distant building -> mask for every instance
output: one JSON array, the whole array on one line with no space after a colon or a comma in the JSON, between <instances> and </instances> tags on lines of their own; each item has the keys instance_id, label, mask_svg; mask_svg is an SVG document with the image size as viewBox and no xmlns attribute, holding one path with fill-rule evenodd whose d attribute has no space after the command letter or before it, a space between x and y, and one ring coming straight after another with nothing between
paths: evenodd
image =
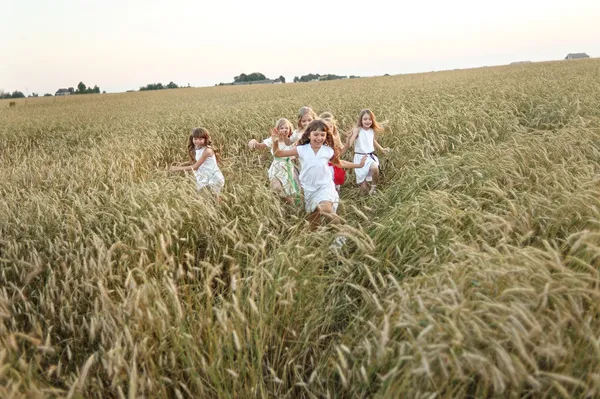
<instances>
[{"instance_id":1,"label":"distant building","mask_svg":"<svg viewBox=\"0 0 600 399\"><path fill-rule=\"evenodd\" d=\"M574 59L578 59L591 58L585 53L569 53L565 58L565 60Z\"/></svg>"},{"instance_id":2,"label":"distant building","mask_svg":"<svg viewBox=\"0 0 600 399\"><path fill-rule=\"evenodd\" d=\"M62 88L60 88L55 94L55 96L59 96L70 95L71 93L68 89Z\"/></svg>"}]
</instances>

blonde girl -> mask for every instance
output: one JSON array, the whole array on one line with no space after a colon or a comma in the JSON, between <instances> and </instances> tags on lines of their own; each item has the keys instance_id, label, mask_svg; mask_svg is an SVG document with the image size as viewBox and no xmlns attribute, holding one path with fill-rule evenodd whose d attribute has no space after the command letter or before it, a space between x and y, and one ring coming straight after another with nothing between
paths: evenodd
<instances>
[{"instance_id":1,"label":"blonde girl","mask_svg":"<svg viewBox=\"0 0 600 399\"><path fill-rule=\"evenodd\" d=\"M289 145L298 141L302 136L302 134L307 127L313 120L318 119L316 114L311 107L307 106L302 106L298 111L297 128L292 134L288 140L286 140L286 144Z\"/></svg>"},{"instance_id":2,"label":"blonde girl","mask_svg":"<svg viewBox=\"0 0 600 399\"><path fill-rule=\"evenodd\" d=\"M331 221L339 222L336 213L339 197L334 185L328 162L348 168L358 168L363 167L366 157L359 163L355 164L339 160L339 148L335 146L332 130L329 124L322 120L314 120L309 124L298 142L297 146L286 150L280 150L278 146L272 146L276 149L273 154L278 157L285 157L298 156L301 164L300 183L304 191L305 207L311 227L316 228L322 216ZM280 138L279 134L272 134L273 144L279 143Z\"/></svg>"},{"instance_id":3,"label":"blonde girl","mask_svg":"<svg viewBox=\"0 0 600 399\"><path fill-rule=\"evenodd\" d=\"M194 171L198 190L200 190L207 186L211 189L218 195L223 187L225 182L224 177L217 164L217 156L211 145L210 134L206 128L199 127L193 129L188 141L187 147L191 165L181 166L174 166L169 169L171 172L180 171Z\"/></svg>"},{"instance_id":4,"label":"blonde girl","mask_svg":"<svg viewBox=\"0 0 600 399\"><path fill-rule=\"evenodd\" d=\"M371 195L375 193L377 184L379 177L379 158L374 154L375 150L379 151L385 154L389 152L390 148L384 148L379 144L375 138L375 133L383 132L383 128L378 124L372 111L368 109L364 109L359 114L356 126L352 130L348 143L348 147L354 146L354 162L364 156L369 156L363 167L355 170L357 184L360 186L362 195L367 194ZM371 181L371 186L369 191L368 184Z\"/></svg>"},{"instance_id":5,"label":"blonde girl","mask_svg":"<svg viewBox=\"0 0 600 399\"><path fill-rule=\"evenodd\" d=\"M283 197L288 203L292 204L300 199L300 188L297 169L293 161L294 157L280 157L274 156L273 161L268 171L268 176L271 183L271 187ZM291 136L293 128L289 120L281 117L276 123L272 133L279 138L278 144L278 148L282 150L286 150L293 147L285 144L285 140ZM250 148L257 149L270 148L273 155L274 151L273 141L270 137L259 143L253 139L248 143Z\"/></svg>"}]
</instances>

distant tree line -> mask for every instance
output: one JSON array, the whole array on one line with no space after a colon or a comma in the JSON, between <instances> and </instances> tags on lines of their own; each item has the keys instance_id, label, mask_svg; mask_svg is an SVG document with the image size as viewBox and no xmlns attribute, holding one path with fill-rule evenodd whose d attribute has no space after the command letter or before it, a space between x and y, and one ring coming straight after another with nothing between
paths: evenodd
<instances>
[{"instance_id":1,"label":"distant tree line","mask_svg":"<svg viewBox=\"0 0 600 399\"><path fill-rule=\"evenodd\" d=\"M284 83L286 82L285 77L281 75L275 79L270 79L266 77L263 73L257 72L252 73L248 74L243 73L239 75L234 77L232 83L221 83L217 84L220 86L246 83L250 84L254 82L275 83L279 82Z\"/></svg>"},{"instance_id":2,"label":"distant tree line","mask_svg":"<svg viewBox=\"0 0 600 399\"><path fill-rule=\"evenodd\" d=\"M140 91L158 90L169 89L174 89L186 87L187 86L179 86L173 82L171 81L168 85L164 85L161 83L152 83L145 85L147 86L140 87ZM189 83L188 82L187 88L191 87Z\"/></svg>"},{"instance_id":3,"label":"distant tree line","mask_svg":"<svg viewBox=\"0 0 600 399\"><path fill-rule=\"evenodd\" d=\"M0 99L10 99L25 98L25 95L20 91L15 91L11 93L9 92L4 92L4 91L0 89Z\"/></svg>"},{"instance_id":4,"label":"distant tree line","mask_svg":"<svg viewBox=\"0 0 600 399\"><path fill-rule=\"evenodd\" d=\"M93 88L91 87L86 87L86 85L82 82L80 82L77 86L77 90L76 90L70 94L89 94L100 93L100 88L96 85L95 84Z\"/></svg>"}]
</instances>

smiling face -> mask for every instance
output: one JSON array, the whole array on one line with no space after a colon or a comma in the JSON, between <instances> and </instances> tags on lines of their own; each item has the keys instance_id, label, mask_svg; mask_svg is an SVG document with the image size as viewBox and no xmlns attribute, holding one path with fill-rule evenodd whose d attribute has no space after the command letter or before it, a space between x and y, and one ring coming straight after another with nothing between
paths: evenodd
<instances>
[{"instance_id":1,"label":"smiling face","mask_svg":"<svg viewBox=\"0 0 600 399\"><path fill-rule=\"evenodd\" d=\"M283 123L278 126L278 131L280 135L290 136L288 135L291 133L290 128L287 123Z\"/></svg>"},{"instance_id":2,"label":"smiling face","mask_svg":"<svg viewBox=\"0 0 600 399\"><path fill-rule=\"evenodd\" d=\"M361 124L364 129L368 129L371 128L372 124L372 119L371 115L367 112L362 116L361 120Z\"/></svg>"},{"instance_id":3,"label":"smiling face","mask_svg":"<svg viewBox=\"0 0 600 399\"><path fill-rule=\"evenodd\" d=\"M200 148L206 146L206 139L203 137L193 137L193 143L196 148Z\"/></svg>"},{"instance_id":4,"label":"smiling face","mask_svg":"<svg viewBox=\"0 0 600 399\"><path fill-rule=\"evenodd\" d=\"M301 126L303 130L306 129L309 124L313 121L313 115L312 117L311 113L305 113L307 114L303 115L300 121Z\"/></svg>"},{"instance_id":5,"label":"smiling face","mask_svg":"<svg viewBox=\"0 0 600 399\"><path fill-rule=\"evenodd\" d=\"M325 142L327 136L327 132L323 130L315 130L310 132L310 143L312 147L321 147Z\"/></svg>"}]
</instances>

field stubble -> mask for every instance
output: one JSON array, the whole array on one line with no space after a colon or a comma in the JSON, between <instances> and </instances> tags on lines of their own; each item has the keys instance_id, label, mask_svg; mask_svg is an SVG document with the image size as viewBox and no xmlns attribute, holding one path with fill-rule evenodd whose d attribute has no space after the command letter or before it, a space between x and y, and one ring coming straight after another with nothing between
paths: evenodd
<instances>
[{"instance_id":1,"label":"field stubble","mask_svg":"<svg viewBox=\"0 0 600 399\"><path fill-rule=\"evenodd\" d=\"M434 397L592 397L600 395L600 317L600 106L600 60L589 60L304 84L192 89L21 100L13 110L0 101L0 397L75 397ZM343 188L345 226L338 229L351 240L341 255L328 251L334 234L326 229L311 234L306 228L303 213L285 205L269 191L265 173L271 157L246 150L248 139L265 137L278 116L292 119L298 107L306 104L335 114L342 129L349 129L360 109L370 107L380 119L388 119L388 131L380 142L395 149L385 158L381 191L375 198L360 199L350 180ZM221 205L205 193L197 194L190 176L166 175L165 165L185 159L185 142L191 127L207 126L223 158L222 166L227 182Z\"/></svg>"}]
</instances>

